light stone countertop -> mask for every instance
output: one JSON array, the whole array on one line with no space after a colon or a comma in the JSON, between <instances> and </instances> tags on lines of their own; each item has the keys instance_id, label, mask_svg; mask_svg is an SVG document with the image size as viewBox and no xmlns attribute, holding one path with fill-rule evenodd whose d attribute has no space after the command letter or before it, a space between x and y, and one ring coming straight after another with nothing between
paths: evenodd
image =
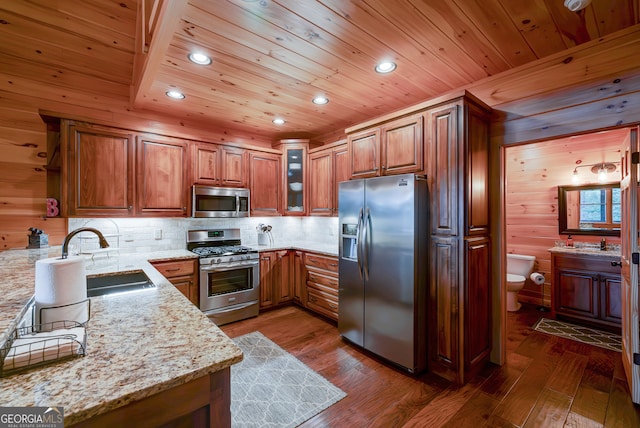
<instances>
[{"instance_id":1,"label":"light stone countertop","mask_svg":"<svg viewBox=\"0 0 640 428\"><path fill-rule=\"evenodd\" d=\"M338 244L326 244L309 241L301 241L281 242L277 241L273 246L257 245L249 246L261 252L266 251L274 251L286 249L300 250L318 253L337 257L339 253Z\"/></svg>"},{"instance_id":2,"label":"light stone countertop","mask_svg":"<svg viewBox=\"0 0 640 428\"><path fill-rule=\"evenodd\" d=\"M157 287L135 293L91 298L91 318L87 327L87 348L85 357L64 360L0 379L0 406L64 406L65 423L70 425L226 368L242 360L242 352L230 339L151 265L147 260L169 260L195 258L193 254L185 250L176 250L141 254L125 254L86 262L87 274L142 269ZM34 268L36 259L60 256L60 247L40 250L11 250L0 253L0 292L3 296L0 305L0 344L4 343L31 300L34 292Z\"/></svg>"},{"instance_id":3,"label":"light stone countertop","mask_svg":"<svg viewBox=\"0 0 640 428\"><path fill-rule=\"evenodd\" d=\"M561 247L552 247L547 250L552 253L557 253L570 254L591 256L613 258L620 258L621 254L620 249L610 250L603 250L592 248Z\"/></svg>"}]
</instances>

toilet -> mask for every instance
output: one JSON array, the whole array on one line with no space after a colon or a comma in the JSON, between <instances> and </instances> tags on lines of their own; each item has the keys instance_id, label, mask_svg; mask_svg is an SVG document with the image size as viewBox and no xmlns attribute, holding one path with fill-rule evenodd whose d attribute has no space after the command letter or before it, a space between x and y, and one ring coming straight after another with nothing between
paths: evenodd
<instances>
[{"instance_id":1,"label":"toilet","mask_svg":"<svg viewBox=\"0 0 640 428\"><path fill-rule=\"evenodd\" d=\"M517 311L521 308L521 304L518 301L518 293L523 287L527 277L532 272L535 260L534 256L515 254L507 254L507 311Z\"/></svg>"}]
</instances>

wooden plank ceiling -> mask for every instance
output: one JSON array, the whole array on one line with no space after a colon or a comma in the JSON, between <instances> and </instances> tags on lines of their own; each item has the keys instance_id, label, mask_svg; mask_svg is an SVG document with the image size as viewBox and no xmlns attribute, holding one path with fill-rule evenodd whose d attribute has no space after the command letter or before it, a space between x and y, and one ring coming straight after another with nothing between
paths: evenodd
<instances>
[{"instance_id":1,"label":"wooden plank ceiling","mask_svg":"<svg viewBox=\"0 0 640 428\"><path fill-rule=\"evenodd\" d=\"M583 11L570 13L561 0L304 0L149 0L25 1L15 0L0 2L0 62L5 88L25 77L50 85L52 97L64 97L64 91L105 96L117 102L127 101L131 108L149 110L240 130L274 140L289 137L316 138L461 87L639 23L638 0L595 0ZM212 65L202 66L189 62L186 55L195 49L212 56ZM388 75L374 73L374 65L382 59L394 60L399 68ZM172 87L183 91L187 98L179 101L167 98L164 93ZM331 102L321 107L310 102L317 95L327 96ZM277 127L271 121L278 116L287 122Z\"/></svg>"}]
</instances>

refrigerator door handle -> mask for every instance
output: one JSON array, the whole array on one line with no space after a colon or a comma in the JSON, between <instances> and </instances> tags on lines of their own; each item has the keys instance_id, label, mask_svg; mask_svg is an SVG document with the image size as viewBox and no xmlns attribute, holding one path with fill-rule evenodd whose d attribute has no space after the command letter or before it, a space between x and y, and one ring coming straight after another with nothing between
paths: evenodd
<instances>
[{"instance_id":1,"label":"refrigerator door handle","mask_svg":"<svg viewBox=\"0 0 640 428\"><path fill-rule=\"evenodd\" d=\"M370 210L367 206L366 211L366 218L363 222L364 235L363 238L363 245L364 261L363 265L364 279L367 280L369 279L369 259L370 245L371 245L369 236L371 231L371 221Z\"/></svg>"},{"instance_id":2,"label":"refrigerator door handle","mask_svg":"<svg viewBox=\"0 0 640 428\"><path fill-rule=\"evenodd\" d=\"M362 237L363 229L362 231L364 221L363 214L363 210L361 207L358 215L357 234L356 238L357 242L357 261L360 278L363 279L363 266L362 262L363 248L362 249L363 242Z\"/></svg>"}]
</instances>

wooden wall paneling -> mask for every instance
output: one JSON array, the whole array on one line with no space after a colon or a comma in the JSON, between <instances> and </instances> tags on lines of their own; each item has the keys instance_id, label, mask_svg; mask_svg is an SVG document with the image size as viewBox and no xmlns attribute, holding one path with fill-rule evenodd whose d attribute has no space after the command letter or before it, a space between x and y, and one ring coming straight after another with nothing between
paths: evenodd
<instances>
[{"instance_id":1,"label":"wooden wall paneling","mask_svg":"<svg viewBox=\"0 0 640 428\"><path fill-rule=\"evenodd\" d=\"M555 91L599 81L609 81L612 75L631 72L638 67L628 59L636 56L640 50L640 26L636 25L599 39L554 54L521 67L515 68L468 85L465 88L494 109L499 109L498 105L542 94L551 94Z\"/></svg>"}]
</instances>

